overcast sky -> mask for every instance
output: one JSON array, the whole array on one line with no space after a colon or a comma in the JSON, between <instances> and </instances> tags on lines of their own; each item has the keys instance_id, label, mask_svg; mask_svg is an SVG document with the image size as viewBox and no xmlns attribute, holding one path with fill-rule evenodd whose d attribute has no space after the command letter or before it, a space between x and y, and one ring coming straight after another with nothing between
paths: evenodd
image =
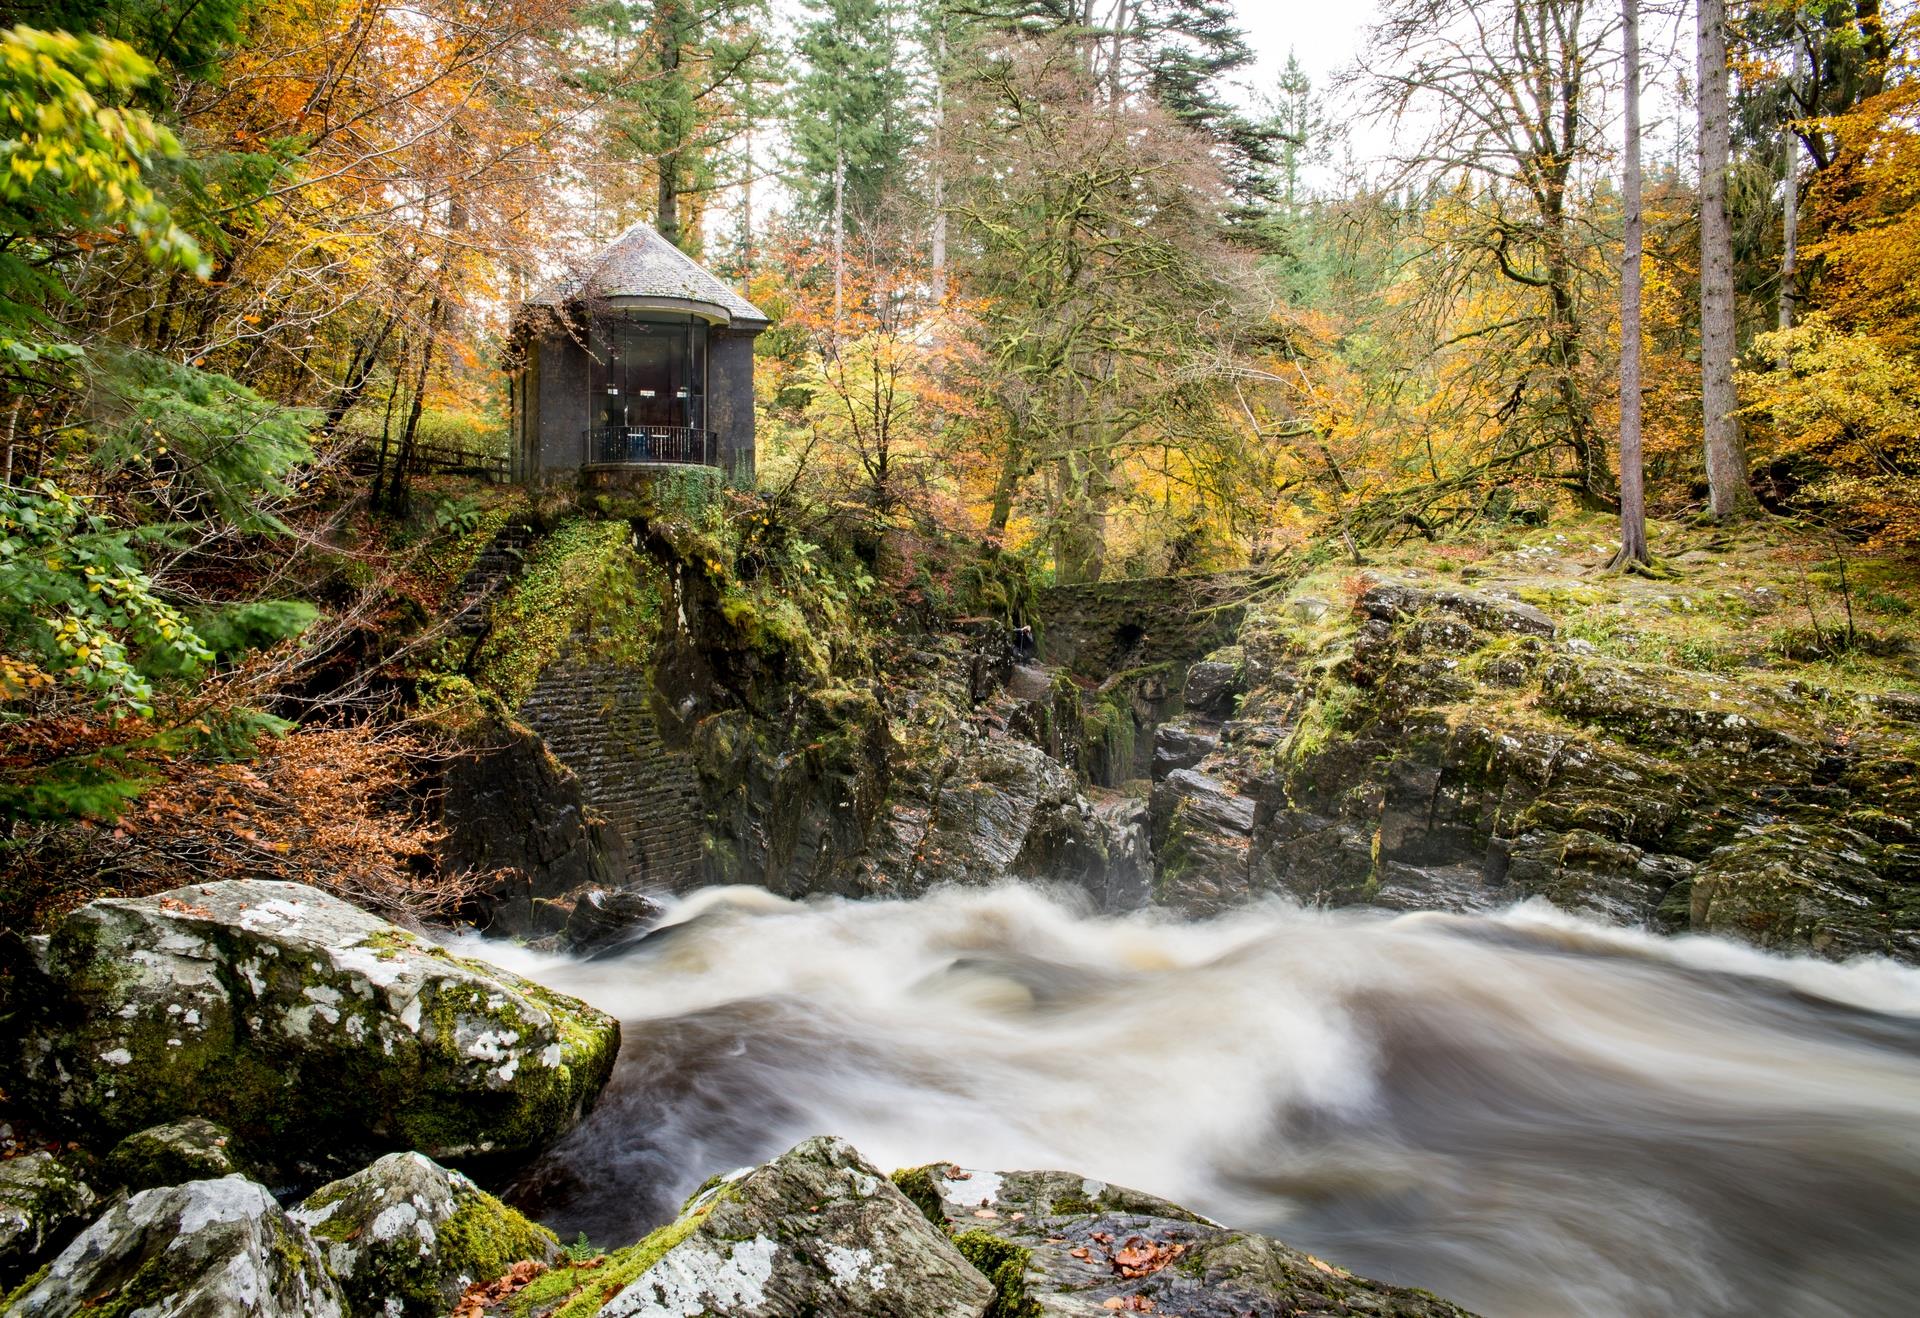
<instances>
[{"instance_id":1,"label":"overcast sky","mask_svg":"<svg viewBox=\"0 0 1920 1318\"><path fill-rule=\"evenodd\" d=\"M1376 10L1376 0L1347 0L1343 3L1297 0L1234 0L1239 19L1258 58L1258 64L1244 78L1254 92L1272 92L1291 52L1311 79L1324 116L1342 127L1346 140L1334 154L1336 160L1349 152L1362 163L1388 154L1393 136L1389 125L1361 121L1350 112L1342 112L1330 89L1335 76L1350 67L1359 53ZM1332 184L1334 172L1318 163L1318 152L1311 152L1306 181L1311 188Z\"/></svg>"},{"instance_id":2,"label":"overcast sky","mask_svg":"<svg viewBox=\"0 0 1920 1318\"><path fill-rule=\"evenodd\" d=\"M1356 55L1374 11L1374 0L1349 0L1345 3L1326 3L1322 0L1235 0L1239 19L1261 61L1252 78L1261 85L1269 87L1283 69L1290 48L1317 85L1324 86L1335 72L1348 64Z\"/></svg>"}]
</instances>

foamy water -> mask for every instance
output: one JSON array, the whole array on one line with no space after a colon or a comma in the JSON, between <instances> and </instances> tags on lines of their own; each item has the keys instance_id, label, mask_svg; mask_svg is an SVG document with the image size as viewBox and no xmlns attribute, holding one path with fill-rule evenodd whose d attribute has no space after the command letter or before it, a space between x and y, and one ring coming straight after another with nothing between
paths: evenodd
<instances>
[{"instance_id":1,"label":"foamy water","mask_svg":"<svg viewBox=\"0 0 1920 1318\"><path fill-rule=\"evenodd\" d=\"M1488 918L1307 912L1274 903L1197 925L1146 916L1097 917L1037 888L941 892L912 902L785 902L754 889L709 889L676 905L665 928L615 954L585 961L484 942L463 949L599 1006L622 1019L626 1039L614 1082L588 1120L516 1186L515 1196L563 1232L621 1244L661 1221L708 1174L766 1158L816 1132L844 1135L883 1169L943 1160L989 1169L1058 1167L1150 1191L1385 1279L1424 1286L1488 1315L1907 1315L1920 1291L1920 971L1880 961L1844 965L1778 958L1712 939L1667 940L1597 926L1534 904Z\"/></svg>"}]
</instances>

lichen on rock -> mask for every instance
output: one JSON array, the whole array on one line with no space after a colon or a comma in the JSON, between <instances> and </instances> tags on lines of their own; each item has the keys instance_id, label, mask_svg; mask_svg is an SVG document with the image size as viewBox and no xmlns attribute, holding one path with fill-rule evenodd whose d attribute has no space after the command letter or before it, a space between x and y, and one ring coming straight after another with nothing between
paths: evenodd
<instances>
[{"instance_id":1,"label":"lichen on rock","mask_svg":"<svg viewBox=\"0 0 1920 1318\"><path fill-rule=\"evenodd\" d=\"M344 1318L343 1298L306 1229L291 1219L263 1187L237 1175L145 1191L117 1203L69 1244L38 1279L8 1299L4 1318L130 1318L134 1315L190 1315L194 1318Z\"/></svg>"},{"instance_id":2,"label":"lichen on rock","mask_svg":"<svg viewBox=\"0 0 1920 1318\"><path fill-rule=\"evenodd\" d=\"M803 1318L808 1315L859 1314L869 1318L983 1318L994 1299L993 1287L889 1180L842 1140L815 1137L762 1166L710 1183L688 1201L679 1217L637 1244L590 1263L552 1271L512 1298L498 1311L524 1318L681 1318L710 1313L736 1318Z\"/></svg>"},{"instance_id":3,"label":"lichen on rock","mask_svg":"<svg viewBox=\"0 0 1920 1318\"><path fill-rule=\"evenodd\" d=\"M45 1151L37 1151L0 1162L0 1295L83 1224L99 1198L85 1179L83 1170L70 1159Z\"/></svg>"},{"instance_id":4,"label":"lichen on rock","mask_svg":"<svg viewBox=\"0 0 1920 1318\"><path fill-rule=\"evenodd\" d=\"M225 1124L266 1164L337 1167L383 1149L414 1148L443 1159L536 1150L571 1127L607 1079L618 1045L618 1025L600 1012L481 963L461 959L325 893L299 884L229 881L184 888L149 898L98 900L72 913L56 928L44 954L44 970L57 998L22 1034L17 1062L28 1092L47 1113L101 1141L193 1115Z\"/></svg>"},{"instance_id":5,"label":"lichen on rock","mask_svg":"<svg viewBox=\"0 0 1920 1318\"><path fill-rule=\"evenodd\" d=\"M387 1154L363 1170L319 1189L290 1213L314 1235L330 1272L339 1281L353 1318L433 1318L450 1310L470 1284L493 1281L522 1259L551 1264L561 1253L553 1234L480 1189L463 1174L442 1167L417 1152Z\"/></svg>"}]
</instances>

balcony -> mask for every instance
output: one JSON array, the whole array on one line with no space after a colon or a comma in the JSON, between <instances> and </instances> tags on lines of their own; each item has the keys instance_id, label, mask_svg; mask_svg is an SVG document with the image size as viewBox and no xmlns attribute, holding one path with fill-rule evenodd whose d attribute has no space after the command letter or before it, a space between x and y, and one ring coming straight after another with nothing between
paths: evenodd
<instances>
[{"instance_id":1,"label":"balcony","mask_svg":"<svg viewBox=\"0 0 1920 1318\"><path fill-rule=\"evenodd\" d=\"M583 434L587 466L636 466L670 464L718 466L720 459L716 432L688 426L636 425L592 428Z\"/></svg>"}]
</instances>

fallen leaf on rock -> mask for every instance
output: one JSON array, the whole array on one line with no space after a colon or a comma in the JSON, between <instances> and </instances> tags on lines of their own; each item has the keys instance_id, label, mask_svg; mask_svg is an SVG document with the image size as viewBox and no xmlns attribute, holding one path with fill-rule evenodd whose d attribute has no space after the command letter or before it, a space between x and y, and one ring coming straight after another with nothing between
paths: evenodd
<instances>
[{"instance_id":1,"label":"fallen leaf on rock","mask_svg":"<svg viewBox=\"0 0 1920 1318\"><path fill-rule=\"evenodd\" d=\"M1134 1235L1118 1250L1113 1253L1111 1261L1114 1271L1123 1277L1131 1279L1147 1276L1167 1266L1186 1251L1186 1245L1178 1243L1170 1244L1154 1241Z\"/></svg>"},{"instance_id":2,"label":"fallen leaf on rock","mask_svg":"<svg viewBox=\"0 0 1920 1318\"><path fill-rule=\"evenodd\" d=\"M1112 1297L1103 1302L1102 1307L1109 1310L1128 1312L1151 1313L1155 1311L1154 1301L1144 1296L1135 1295L1124 1297Z\"/></svg>"},{"instance_id":3,"label":"fallen leaf on rock","mask_svg":"<svg viewBox=\"0 0 1920 1318\"><path fill-rule=\"evenodd\" d=\"M547 1270L546 1264L533 1260L523 1260L512 1265L505 1274L491 1282L472 1284L464 1291L452 1312L451 1318L484 1318L487 1306L503 1300L522 1289Z\"/></svg>"},{"instance_id":4,"label":"fallen leaf on rock","mask_svg":"<svg viewBox=\"0 0 1920 1318\"><path fill-rule=\"evenodd\" d=\"M972 1216L978 1219L993 1220L997 1220L999 1215L995 1210L984 1208L973 1210Z\"/></svg>"},{"instance_id":5,"label":"fallen leaf on rock","mask_svg":"<svg viewBox=\"0 0 1920 1318\"><path fill-rule=\"evenodd\" d=\"M1070 1256L1078 1259L1085 1260L1090 1257L1090 1251L1085 1247L1077 1247L1069 1251Z\"/></svg>"}]
</instances>

